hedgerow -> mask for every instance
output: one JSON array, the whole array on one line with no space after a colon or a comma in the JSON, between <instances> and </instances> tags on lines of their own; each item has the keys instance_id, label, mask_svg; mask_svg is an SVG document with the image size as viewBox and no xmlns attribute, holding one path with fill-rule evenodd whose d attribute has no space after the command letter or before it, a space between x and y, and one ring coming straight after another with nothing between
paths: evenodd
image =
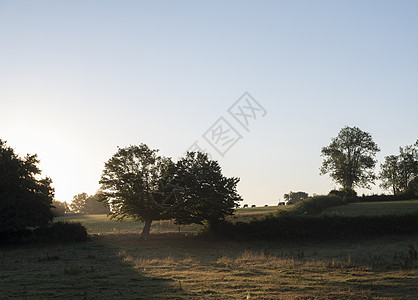
<instances>
[{"instance_id":1,"label":"hedgerow","mask_svg":"<svg viewBox=\"0 0 418 300\"><path fill-rule=\"evenodd\" d=\"M261 220L255 220L248 222L238 222L234 223L226 221L221 221L211 225L211 230L215 235L237 239L283 239L306 238L319 238L323 239L332 238L359 237L366 237L378 235L393 234L405 234L418 233L418 214L379 216L364 216L348 217L320 215L322 216L302 215L292 214L290 213L267 217Z\"/></svg>"}]
</instances>

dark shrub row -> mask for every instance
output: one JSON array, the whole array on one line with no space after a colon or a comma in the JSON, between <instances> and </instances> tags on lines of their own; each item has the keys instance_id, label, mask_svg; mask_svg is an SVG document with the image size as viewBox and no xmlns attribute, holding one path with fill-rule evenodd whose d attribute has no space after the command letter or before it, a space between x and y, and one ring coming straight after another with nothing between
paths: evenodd
<instances>
[{"instance_id":1,"label":"dark shrub row","mask_svg":"<svg viewBox=\"0 0 418 300\"><path fill-rule=\"evenodd\" d=\"M396 201L413 200L418 198L415 194L414 192L405 192L395 195L387 195L383 194L379 195L373 195L357 197L357 201L364 202L377 202L392 201Z\"/></svg>"},{"instance_id":2,"label":"dark shrub row","mask_svg":"<svg viewBox=\"0 0 418 300\"><path fill-rule=\"evenodd\" d=\"M81 223L77 222L70 222L72 223L64 222L54 222L50 226L36 229L34 232L36 239L40 241L51 242L78 242L87 240L88 235L85 227Z\"/></svg>"},{"instance_id":3,"label":"dark shrub row","mask_svg":"<svg viewBox=\"0 0 418 300\"><path fill-rule=\"evenodd\" d=\"M88 236L86 228L80 223L70 222L72 223L62 222L55 222L46 227L16 231L4 232L0 232L0 244L11 244L41 242L51 243L72 242L78 242L87 240Z\"/></svg>"},{"instance_id":4,"label":"dark shrub row","mask_svg":"<svg viewBox=\"0 0 418 300\"><path fill-rule=\"evenodd\" d=\"M283 214L279 216L271 216L261 220L256 220L249 222L239 222L233 223L226 221L219 222L215 224L211 224L211 231L216 235L230 238L245 239L283 239L306 238L324 238L367 237L376 235L393 234L403 234L418 233L418 214L404 215L380 216L368 217L364 216L352 217L330 216L321 216L317 217L307 215Z\"/></svg>"}]
</instances>

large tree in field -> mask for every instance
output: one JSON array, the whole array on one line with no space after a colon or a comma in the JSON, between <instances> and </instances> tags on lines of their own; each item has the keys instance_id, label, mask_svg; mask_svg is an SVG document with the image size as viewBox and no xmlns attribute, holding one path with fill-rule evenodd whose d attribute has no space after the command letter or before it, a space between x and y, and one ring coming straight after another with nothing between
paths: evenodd
<instances>
[{"instance_id":1,"label":"large tree in field","mask_svg":"<svg viewBox=\"0 0 418 300\"><path fill-rule=\"evenodd\" d=\"M354 187L361 187L370 188L370 183L372 183L376 177L374 173L374 168L376 164L375 156L380 150L370 134L361 130L357 127L350 127L346 126L338 133L337 137L333 138L330 145L322 148L321 154L324 158L321 169L321 174L323 175L328 173L332 179L344 188L354 189Z\"/></svg>"},{"instance_id":2,"label":"large tree in field","mask_svg":"<svg viewBox=\"0 0 418 300\"><path fill-rule=\"evenodd\" d=\"M180 191L182 202L173 211L173 215L177 223L182 224L202 224L205 220L210 224L222 219L229 215L232 215L238 206L238 202L242 200L236 189L240 178L232 177L228 178L223 175L220 165L215 161L208 158L207 154L199 152L188 152L186 156L178 161L176 165L176 175L173 182L176 186L181 187Z\"/></svg>"},{"instance_id":3,"label":"large tree in field","mask_svg":"<svg viewBox=\"0 0 418 300\"><path fill-rule=\"evenodd\" d=\"M7 146L5 141L0 140L0 232L10 232L22 230L32 227L46 226L52 220L53 216L51 210L51 206L54 194L54 190L51 186L51 179L47 177L41 178L41 171L38 167L39 161L36 155L31 155L27 154L24 158L20 158L13 149Z\"/></svg>"},{"instance_id":4,"label":"large tree in field","mask_svg":"<svg viewBox=\"0 0 418 300\"><path fill-rule=\"evenodd\" d=\"M151 225L153 220L158 220L171 218L169 213L170 209L170 205L166 203L166 199L170 199L169 182L172 177L174 165L171 160L157 155L158 150L153 150L144 144L137 146L131 146L124 148L119 148L116 154L106 162L100 181L101 187L100 202L106 205L110 208L110 216L119 220L129 217L145 223L143 228L142 235L145 239L149 234Z\"/></svg>"}]
</instances>

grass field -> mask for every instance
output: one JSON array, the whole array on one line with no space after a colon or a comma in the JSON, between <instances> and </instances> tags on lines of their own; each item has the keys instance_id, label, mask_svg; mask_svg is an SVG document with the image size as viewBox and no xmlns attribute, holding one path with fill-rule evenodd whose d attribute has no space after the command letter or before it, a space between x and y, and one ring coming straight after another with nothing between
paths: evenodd
<instances>
[{"instance_id":1,"label":"grass field","mask_svg":"<svg viewBox=\"0 0 418 300\"><path fill-rule=\"evenodd\" d=\"M418 247L418 236L389 237L370 240L321 242L317 241L296 241L291 243L271 242L235 242L180 236L155 235L146 241L140 240L137 233L94 235L89 242L67 245L43 247L1 248L0 253L0 298L37 299L53 298L70 299L257 299L415 299L418 294L418 271L409 260L408 247Z\"/></svg>"},{"instance_id":2,"label":"grass field","mask_svg":"<svg viewBox=\"0 0 418 300\"><path fill-rule=\"evenodd\" d=\"M98 215L74 215L61 217L54 219L57 221L70 221L82 223L87 229L89 234L123 233L132 233L139 232L143 225L142 223L135 222L130 219L127 219L122 222L119 222L112 220L104 214ZM198 231L203 227L195 224L189 225L177 225L171 220L162 220L160 221L153 221L151 229L151 233L165 233L170 232L193 233ZM272 207L246 208L238 209L233 217L230 217L230 220L234 220L247 221L265 216L266 214L273 213L279 209L286 209L289 207L279 206L270 206Z\"/></svg>"},{"instance_id":3,"label":"grass field","mask_svg":"<svg viewBox=\"0 0 418 300\"><path fill-rule=\"evenodd\" d=\"M81 221L89 227L89 232L94 233L88 242L72 244L43 246L31 245L0 248L0 299L44 299L48 298L71 299L418 299L418 262L414 257L418 244L418 235L390 236L368 239L319 241L313 240L240 242L216 239L210 237L186 235L186 226L179 234L177 226L169 221L155 222L150 240L145 241L139 238L139 225L131 221L120 223L110 221L105 215L64 217L68 220ZM248 208L237 211L238 218L252 218L274 211L277 207ZM188 228L190 232L198 229Z\"/></svg>"},{"instance_id":4,"label":"grass field","mask_svg":"<svg viewBox=\"0 0 418 300\"><path fill-rule=\"evenodd\" d=\"M326 209L324 213L329 214L336 214L346 216L357 216L361 215L370 216L383 215L400 214L400 215L409 213L418 212L418 200L411 201L405 201L383 202L375 202L355 203L351 203L343 206L333 207Z\"/></svg>"},{"instance_id":5,"label":"grass field","mask_svg":"<svg viewBox=\"0 0 418 300\"><path fill-rule=\"evenodd\" d=\"M97 215L76 215L60 217L55 219L57 221L63 221L80 222L86 227L89 234L97 234L120 233L139 233L143 226L143 223L139 222L135 222L131 219L127 219L122 222L112 220L105 214L99 214ZM151 229L151 233L161 233L172 232L189 233L196 232L202 227L194 224L190 225L177 225L171 220L162 220L160 221L153 221Z\"/></svg>"}]
</instances>

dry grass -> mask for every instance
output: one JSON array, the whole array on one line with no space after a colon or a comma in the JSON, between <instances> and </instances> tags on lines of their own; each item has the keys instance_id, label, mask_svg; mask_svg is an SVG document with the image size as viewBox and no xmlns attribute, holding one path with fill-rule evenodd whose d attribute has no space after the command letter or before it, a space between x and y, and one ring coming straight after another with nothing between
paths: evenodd
<instances>
[{"instance_id":1,"label":"dry grass","mask_svg":"<svg viewBox=\"0 0 418 300\"><path fill-rule=\"evenodd\" d=\"M411 244L418 249L418 236L389 237L364 241L304 242L283 243L275 242L234 242L165 235L154 235L147 241L140 240L138 234L111 234L92 237L91 241L82 244L43 247L3 248L0 253L0 298L40 299L44 298L79 299L216 299L414 299L418 293L418 270L410 264L408 250Z\"/></svg>"},{"instance_id":2,"label":"dry grass","mask_svg":"<svg viewBox=\"0 0 418 300\"><path fill-rule=\"evenodd\" d=\"M138 224L130 221L123 223L110 222L105 215L76 217L88 226L91 233L95 233L88 242L70 245L12 247L0 248L0 299L43 299L48 298L71 299L416 299L418 294L418 260L412 259L418 248L418 236L393 236L363 240L339 241L306 241L282 242L278 241L236 242L201 237L185 236L183 227L180 235L177 227L169 221L155 222L151 237L147 242L139 238ZM237 214L240 219L258 217L276 208L238 209Z\"/></svg>"}]
</instances>

